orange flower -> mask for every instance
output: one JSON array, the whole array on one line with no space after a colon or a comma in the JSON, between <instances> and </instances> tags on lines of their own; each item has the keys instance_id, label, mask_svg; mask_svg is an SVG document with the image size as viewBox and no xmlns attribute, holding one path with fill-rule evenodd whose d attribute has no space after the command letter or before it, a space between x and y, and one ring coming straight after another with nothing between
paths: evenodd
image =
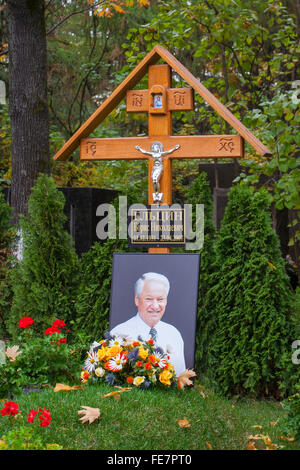
<instances>
[{"instance_id":1,"label":"orange flower","mask_svg":"<svg viewBox=\"0 0 300 470\"><path fill-rule=\"evenodd\" d=\"M119 346L112 346L112 347L108 349L108 354L109 352L110 357L114 357L122 352L122 348Z\"/></svg>"},{"instance_id":2,"label":"orange flower","mask_svg":"<svg viewBox=\"0 0 300 470\"><path fill-rule=\"evenodd\" d=\"M83 370L83 372L81 372L81 378L83 381L87 381L90 375L88 372L89 371Z\"/></svg>"},{"instance_id":3,"label":"orange flower","mask_svg":"<svg viewBox=\"0 0 300 470\"><path fill-rule=\"evenodd\" d=\"M154 341L153 338L149 338L151 339L147 341L148 344L153 345L154 345Z\"/></svg>"},{"instance_id":4,"label":"orange flower","mask_svg":"<svg viewBox=\"0 0 300 470\"><path fill-rule=\"evenodd\" d=\"M141 361L137 361L136 363L137 367L142 367L142 365L143 365Z\"/></svg>"},{"instance_id":5,"label":"orange flower","mask_svg":"<svg viewBox=\"0 0 300 470\"><path fill-rule=\"evenodd\" d=\"M138 341L136 341L132 343L132 346L135 347L139 346L140 342Z\"/></svg>"},{"instance_id":6,"label":"orange flower","mask_svg":"<svg viewBox=\"0 0 300 470\"><path fill-rule=\"evenodd\" d=\"M152 367L153 366L149 363L151 362L147 362L144 367L146 370L150 370Z\"/></svg>"},{"instance_id":7,"label":"orange flower","mask_svg":"<svg viewBox=\"0 0 300 470\"><path fill-rule=\"evenodd\" d=\"M149 355L148 357L148 361L152 364L154 364L156 361L156 359L154 355Z\"/></svg>"},{"instance_id":8,"label":"orange flower","mask_svg":"<svg viewBox=\"0 0 300 470\"><path fill-rule=\"evenodd\" d=\"M133 382L133 377L130 376L126 378L127 383L132 384Z\"/></svg>"}]
</instances>

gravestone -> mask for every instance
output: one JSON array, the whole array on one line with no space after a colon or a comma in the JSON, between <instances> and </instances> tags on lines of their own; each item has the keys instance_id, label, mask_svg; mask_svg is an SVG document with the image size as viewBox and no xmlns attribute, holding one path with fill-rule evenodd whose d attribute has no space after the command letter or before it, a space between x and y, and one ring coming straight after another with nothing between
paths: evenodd
<instances>
[{"instance_id":1,"label":"gravestone","mask_svg":"<svg viewBox=\"0 0 300 470\"><path fill-rule=\"evenodd\" d=\"M96 235L96 227L99 219L96 215L96 210L99 205L105 203L110 203L118 195L117 191L96 188L74 187L62 187L57 190L62 191L66 200L64 211L67 218L65 228L74 240L75 249L78 255L88 251L94 242L101 242ZM7 202L10 204L10 188L2 188Z\"/></svg>"}]
</instances>

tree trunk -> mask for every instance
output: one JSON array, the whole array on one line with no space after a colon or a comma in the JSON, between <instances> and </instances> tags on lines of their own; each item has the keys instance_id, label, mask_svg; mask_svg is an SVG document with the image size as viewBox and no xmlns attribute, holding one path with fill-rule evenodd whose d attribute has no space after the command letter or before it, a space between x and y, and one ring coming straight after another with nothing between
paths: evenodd
<instances>
[{"instance_id":1,"label":"tree trunk","mask_svg":"<svg viewBox=\"0 0 300 470\"><path fill-rule=\"evenodd\" d=\"M50 166L49 157L49 123L47 99L47 60L46 37L44 14L44 0L7 0L8 37L9 41L9 100L12 134L12 177L11 200L14 222L17 224L19 213L26 214L28 197L35 180L40 173L49 173Z\"/></svg>"}]
</instances>

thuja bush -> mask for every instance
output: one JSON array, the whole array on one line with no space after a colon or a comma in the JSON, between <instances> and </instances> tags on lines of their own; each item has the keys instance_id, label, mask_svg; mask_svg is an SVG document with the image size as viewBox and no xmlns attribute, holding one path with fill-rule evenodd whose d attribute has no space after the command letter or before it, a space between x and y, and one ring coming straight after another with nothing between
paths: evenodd
<instances>
[{"instance_id":1,"label":"thuja bush","mask_svg":"<svg viewBox=\"0 0 300 470\"><path fill-rule=\"evenodd\" d=\"M108 240L102 244L95 242L88 252L84 253L81 257L81 281L76 300L76 319L74 323L74 328L78 331L83 331L92 339L100 339L108 329L109 316L113 253L119 251L126 251L127 245L127 241Z\"/></svg>"},{"instance_id":2,"label":"thuja bush","mask_svg":"<svg viewBox=\"0 0 300 470\"><path fill-rule=\"evenodd\" d=\"M186 198L188 203L193 205L193 216L196 210L195 204L204 204L204 241L203 246L200 251L200 265L201 263L199 278L198 306L197 313L196 347L195 360L195 367L197 371L201 368L205 355L203 349L206 340L203 336L204 326L206 322L205 313L203 306L204 300L210 284L211 275L214 268L214 245L216 236L216 232L213 220L213 204L211 191L206 172L201 172L194 180L188 188L186 192ZM196 228L194 224L193 231Z\"/></svg>"},{"instance_id":3,"label":"thuja bush","mask_svg":"<svg viewBox=\"0 0 300 470\"><path fill-rule=\"evenodd\" d=\"M68 321L73 317L74 311L75 293L77 288L78 274L78 259L74 249L72 239L64 228L66 218L63 211L65 202L64 196L56 187L52 178L42 174L37 180L29 198L28 207L28 216L21 216L20 223L23 241L23 258L11 272L11 282L14 294L12 307L8 325L9 331L13 337L17 334L16 326L19 319L25 315L31 315L35 320L35 328L44 328L54 319L58 316L63 320Z\"/></svg>"},{"instance_id":4,"label":"thuja bush","mask_svg":"<svg viewBox=\"0 0 300 470\"><path fill-rule=\"evenodd\" d=\"M5 200L4 195L0 190L0 338L7 334L5 323L9 314L12 298L12 293L8 279L12 261L12 246L14 234L14 230L11 224L11 209Z\"/></svg>"},{"instance_id":5,"label":"thuja bush","mask_svg":"<svg viewBox=\"0 0 300 470\"><path fill-rule=\"evenodd\" d=\"M244 394L256 396L282 396L290 390L298 372L291 369L291 346L293 335L291 320L291 290L288 277L285 272L277 235L272 228L269 207L270 203L268 194L264 190L255 193L243 186L238 186L231 189L228 202L216 245L215 271L211 277L211 282L204 306L206 322L202 332L205 342L202 352L206 354L208 372L223 393L227 395Z\"/></svg>"}]
</instances>

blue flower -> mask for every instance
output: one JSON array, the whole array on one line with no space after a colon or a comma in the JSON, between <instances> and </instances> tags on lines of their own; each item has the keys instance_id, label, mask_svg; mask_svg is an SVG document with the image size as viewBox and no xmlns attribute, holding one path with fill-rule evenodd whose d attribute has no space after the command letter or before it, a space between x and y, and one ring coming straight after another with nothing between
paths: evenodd
<instances>
[{"instance_id":1,"label":"blue flower","mask_svg":"<svg viewBox=\"0 0 300 470\"><path fill-rule=\"evenodd\" d=\"M139 348L137 348L133 349L129 354L128 357L129 361L135 361L137 359L139 351Z\"/></svg>"},{"instance_id":2,"label":"blue flower","mask_svg":"<svg viewBox=\"0 0 300 470\"><path fill-rule=\"evenodd\" d=\"M149 388L150 386L150 382L147 380L145 380L141 385L140 387L144 389Z\"/></svg>"},{"instance_id":3,"label":"blue flower","mask_svg":"<svg viewBox=\"0 0 300 470\"><path fill-rule=\"evenodd\" d=\"M114 374L111 373L106 375L106 380L109 385L113 385L114 384L116 380Z\"/></svg>"},{"instance_id":4,"label":"blue flower","mask_svg":"<svg viewBox=\"0 0 300 470\"><path fill-rule=\"evenodd\" d=\"M157 354L165 355L164 354L164 352L162 348L158 347L154 349L154 353Z\"/></svg>"}]
</instances>

